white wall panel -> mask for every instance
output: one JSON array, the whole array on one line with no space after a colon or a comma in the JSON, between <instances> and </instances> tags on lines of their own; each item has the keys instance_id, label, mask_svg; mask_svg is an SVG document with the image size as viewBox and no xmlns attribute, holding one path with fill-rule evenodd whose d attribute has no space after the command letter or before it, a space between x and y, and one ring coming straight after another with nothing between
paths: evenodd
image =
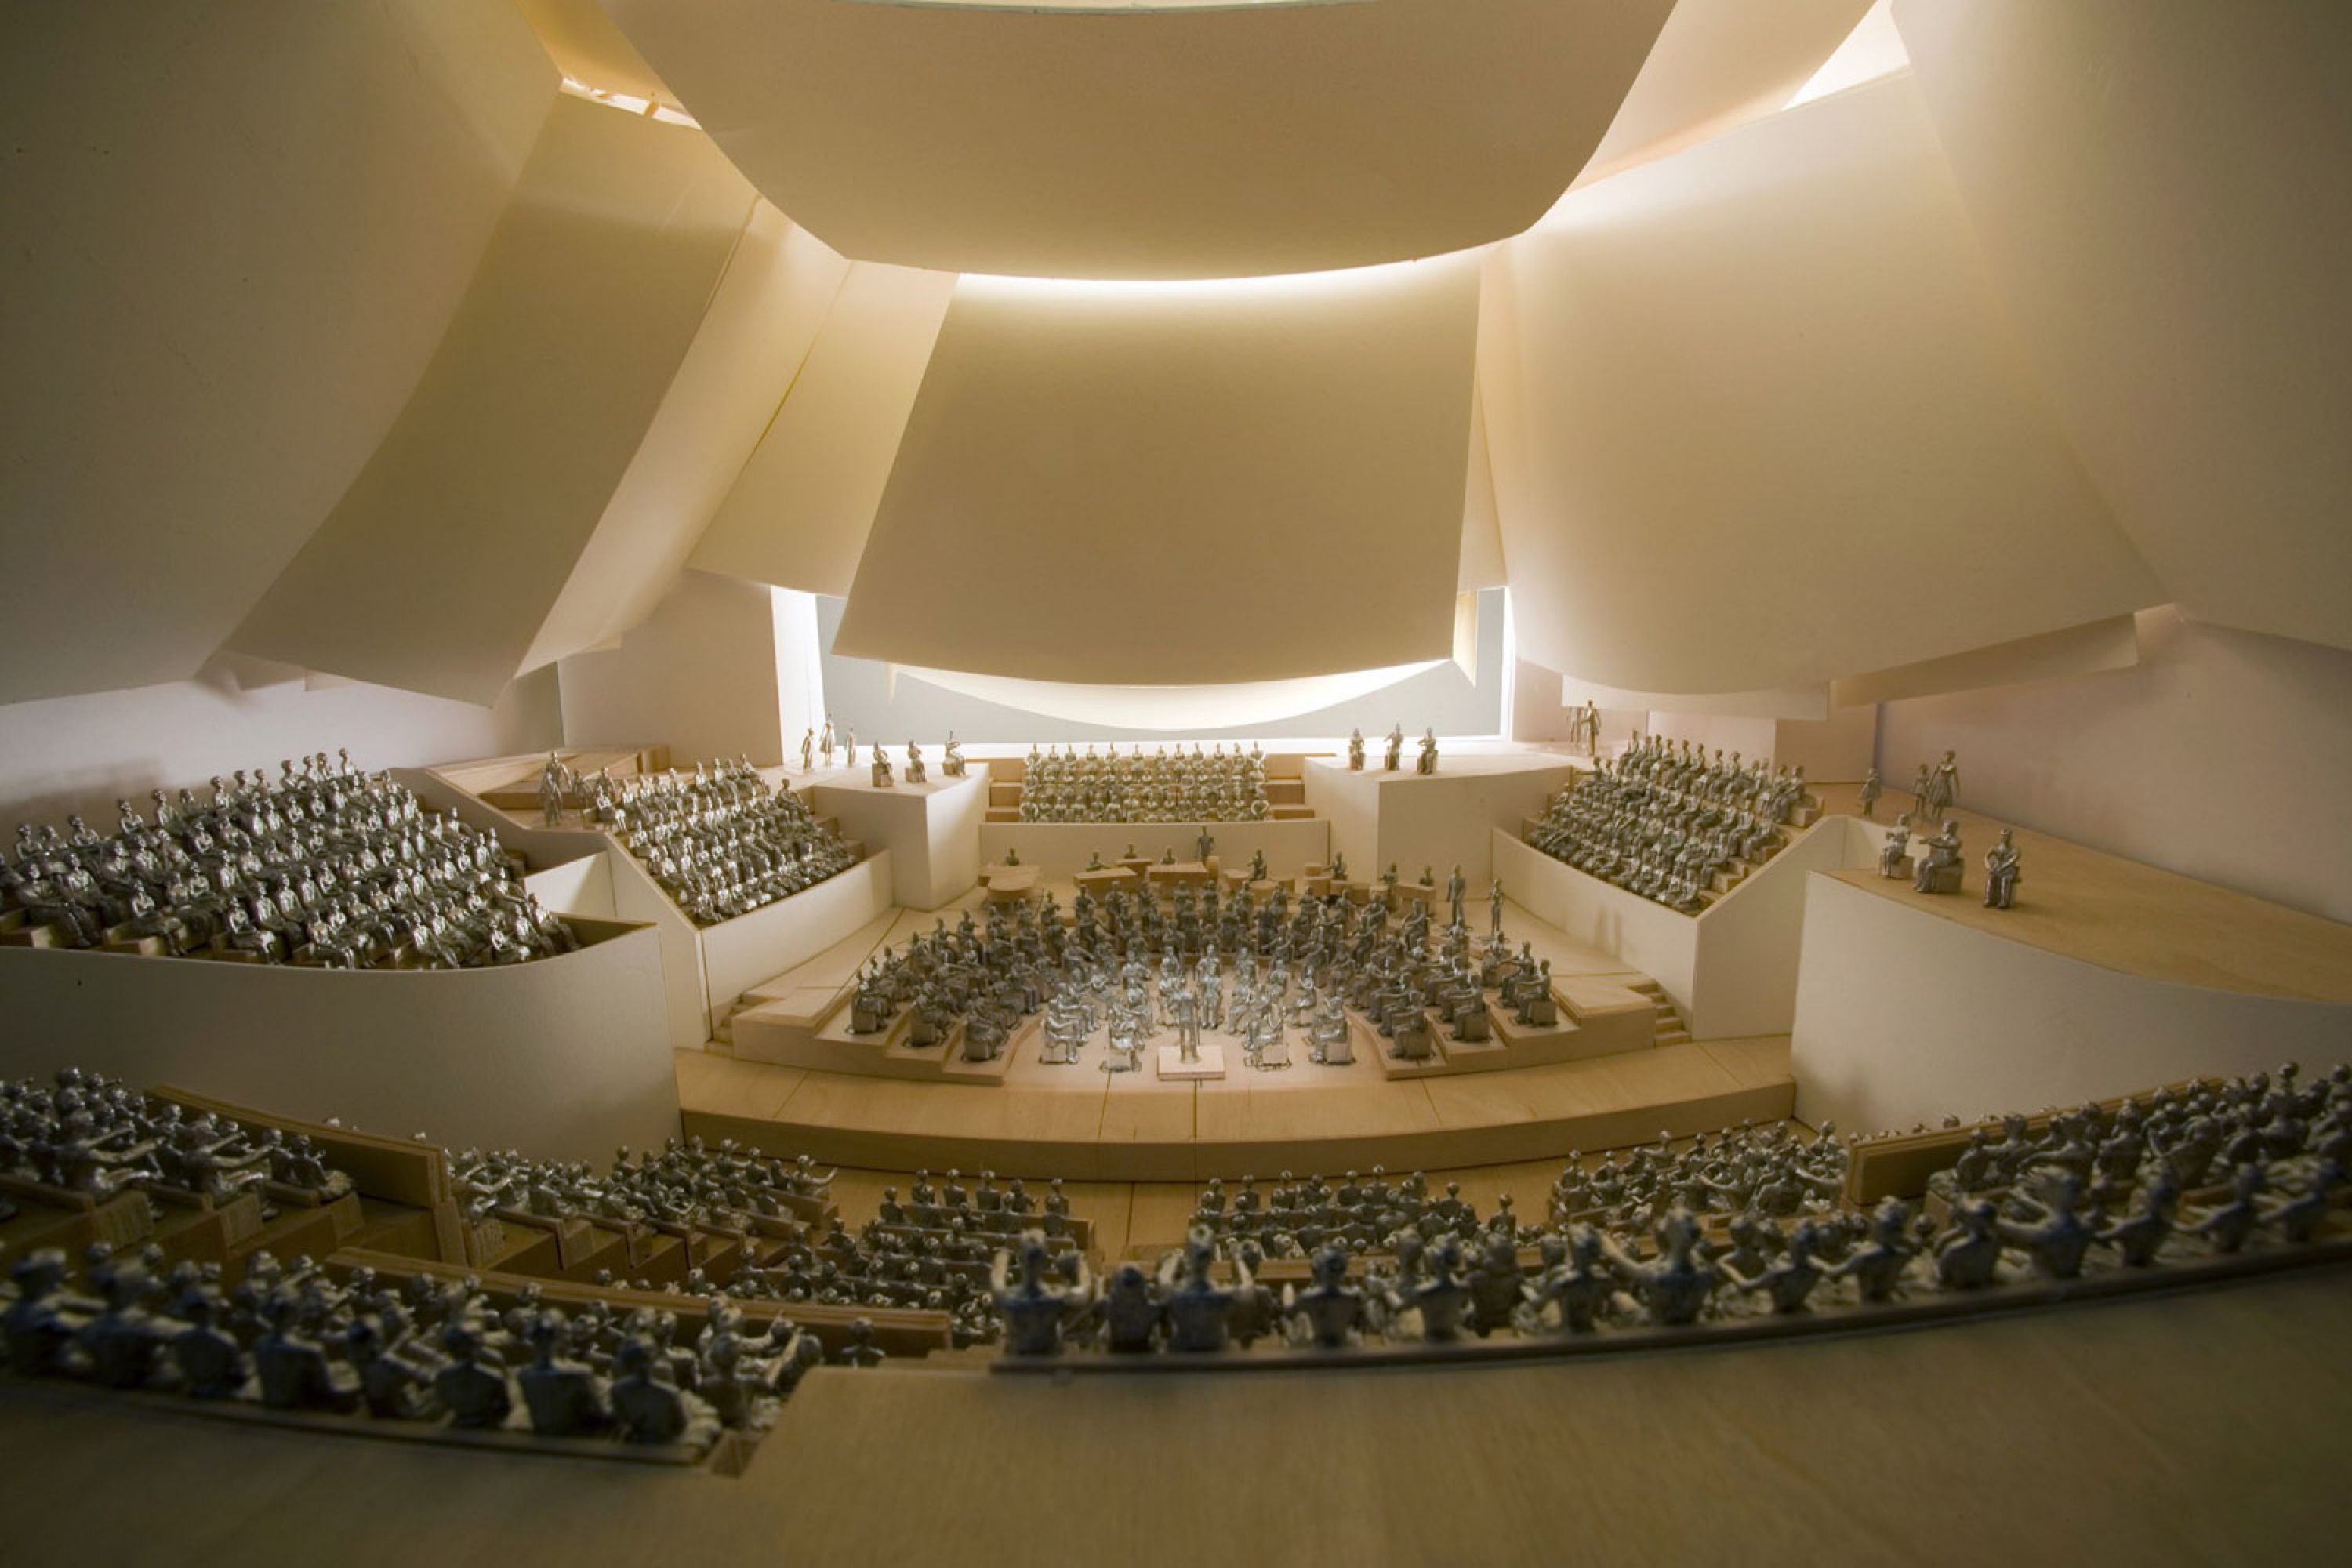
<instances>
[{"instance_id":1,"label":"white wall panel","mask_svg":"<svg viewBox=\"0 0 2352 1568\"><path fill-rule=\"evenodd\" d=\"M2028 341L2050 397L2084 463L2172 597L2195 615L2247 628L2352 647L2352 306L2344 274L2351 252L2352 7L2331 0L2216 5L2209 0L1899 0L1894 11L1995 283Z\"/></svg>"},{"instance_id":2,"label":"white wall panel","mask_svg":"<svg viewBox=\"0 0 2352 1568\"><path fill-rule=\"evenodd\" d=\"M556 72L512 10L471 0L394 0L365 5L263 0L230 6L90 0L10 7L0 70L0 207L7 214L0 278L0 521L12 584L11 657L0 662L0 702L180 680L194 676L348 488L407 400L471 279L556 93Z\"/></svg>"},{"instance_id":3,"label":"white wall panel","mask_svg":"<svg viewBox=\"0 0 2352 1568\"><path fill-rule=\"evenodd\" d=\"M1990 287L1916 89L1900 75L1783 113L1575 193L1542 226L1506 247L1516 353L1484 361L1500 510L1521 649L1538 662L1628 690L1704 693L1799 687L2126 613L2162 596L2071 452Z\"/></svg>"},{"instance_id":4,"label":"white wall panel","mask_svg":"<svg viewBox=\"0 0 2352 1568\"><path fill-rule=\"evenodd\" d=\"M834 294L840 260L764 202L757 202L677 375L525 661L527 668L606 641L646 618L677 575L697 541L723 501L796 374Z\"/></svg>"},{"instance_id":5,"label":"white wall panel","mask_svg":"<svg viewBox=\"0 0 2352 1568\"><path fill-rule=\"evenodd\" d=\"M559 100L465 300L400 419L341 502L231 639L236 649L363 679L481 702L518 674L669 389L752 207L751 190L701 134L564 97Z\"/></svg>"},{"instance_id":6,"label":"white wall panel","mask_svg":"<svg viewBox=\"0 0 2352 1568\"><path fill-rule=\"evenodd\" d=\"M1581 185L1697 142L1739 124L1778 111L1835 51L1870 8L1871 0L1678 0L1614 118L1576 184Z\"/></svg>"},{"instance_id":7,"label":"white wall panel","mask_svg":"<svg viewBox=\"0 0 2352 1568\"><path fill-rule=\"evenodd\" d=\"M1490 453L1484 410L1474 382L1473 403L1466 474L1458 586L1463 592L1505 586L1507 578L1501 543Z\"/></svg>"},{"instance_id":8,"label":"white wall panel","mask_svg":"<svg viewBox=\"0 0 2352 1568\"><path fill-rule=\"evenodd\" d=\"M1459 257L1318 278L1171 285L1067 284L966 278L957 286L835 642L836 654L1049 680L1151 685L1286 679L1448 657L1461 546L1478 288L1476 258Z\"/></svg>"},{"instance_id":9,"label":"white wall panel","mask_svg":"<svg viewBox=\"0 0 2352 1568\"><path fill-rule=\"evenodd\" d=\"M783 733L771 589L699 572L686 572L674 581L654 615L625 636L617 647L572 655L558 664L565 735L579 743L667 744L675 765L689 769L697 761L749 754L756 766L775 766L800 738L800 729Z\"/></svg>"},{"instance_id":10,"label":"white wall panel","mask_svg":"<svg viewBox=\"0 0 2352 1568\"><path fill-rule=\"evenodd\" d=\"M804 591L842 596L850 587L955 283L954 275L871 264L850 265L825 252L808 260L812 299L830 277L832 296L792 385L690 558L694 567Z\"/></svg>"}]
</instances>

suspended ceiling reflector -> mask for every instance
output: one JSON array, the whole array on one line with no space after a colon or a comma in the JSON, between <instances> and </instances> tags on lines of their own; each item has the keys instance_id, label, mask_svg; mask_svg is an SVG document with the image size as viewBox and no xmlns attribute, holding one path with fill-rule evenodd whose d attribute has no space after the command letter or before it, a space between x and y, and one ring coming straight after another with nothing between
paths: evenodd
<instances>
[{"instance_id":1,"label":"suspended ceiling reflector","mask_svg":"<svg viewBox=\"0 0 2352 1568\"><path fill-rule=\"evenodd\" d=\"M1286 679L1448 657L1460 563L1478 285L1475 256L1324 276L1154 286L964 278L939 335L839 628L837 652L907 664L1049 680L1144 686Z\"/></svg>"},{"instance_id":2,"label":"suspended ceiling reflector","mask_svg":"<svg viewBox=\"0 0 2352 1568\"><path fill-rule=\"evenodd\" d=\"M1171 9L1028 10L809 0L604 0L605 10L719 145L778 207L848 257L938 269L1072 278L1195 278L1329 269L1439 254L1506 237L1528 226L1568 187L1608 128L1669 11L1667 0L1407 0Z\"/></svg>"}]
</instances>

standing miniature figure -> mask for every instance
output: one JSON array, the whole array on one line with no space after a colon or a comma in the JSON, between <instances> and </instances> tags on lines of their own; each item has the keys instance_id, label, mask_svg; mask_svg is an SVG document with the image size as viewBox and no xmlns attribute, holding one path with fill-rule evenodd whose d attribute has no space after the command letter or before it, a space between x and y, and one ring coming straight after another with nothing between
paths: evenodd
<instances>
[{"instance_id":1,"label":"standing miniature figure","mask_svg":"<svg viewBox=\"0 0 2352 1568\"><path fill-rule=\"evenodd\" d=\"M1491 934L1498 940L1503 935L1503 914L1505 900L1504 888L1498 878L1491 882L1489 896Z\"/></svg>"},{"instance_id":2,"label":"standing miniature figure","mask_svg":"<svg viewBox=\"0 0 2352 1568\"><path fill-rule=\"evenodd\" d=\"M1948 749L1941 763L1936 765L1928 778L1926 798L1926 809L1931 816L1939 818L1957 803L1958 780L1955 752Z\"/></svg>"},{"instance_id":3,"label":"standing miniature figure","mask_svg":"<svg viewBox=\"0 0 2352 1568\"><path fill-rule=\"evenodd\" d=\"M1402 748L1404 742L1401 722L1394 726L1384 741L1384 771L1400 771Z\"/></svg>"},{"instance_id":4,"label":"standing miniature figure","mask_svg":"<svg viewBox=\"0 0 2352 1568\"><path fill-rule=\"evenodd\" d=\"M1912 787L1915 805L1906 819L1925 826L1933 820L1928 815L1928 795L1931 785L1929 766L1924 762L1919 764Z\"/></svg>"},{"instance_id":5,"label":"standing miniature figure","mask_svg":"<svg viewBox=\"0 0 2352 1568\"><path fill-rule=\"evenodd\" d=\"M813 727L806 731L801 747L802 770L804 773L813 771L815 731Z\"/></svg>"},{"instance_id":6,"label":"standing miniature figure","mask_svg":"<svg viewBox=\"0 0 2352 1568\"><path fill-rule=\"evenodd\" d=\"M1179 1059L1185 1064L1198 1063L1201 1026L1197 999L1190 982L1180 984L1171 1000L1167 1001L1168 1011L1178 1033Z\"/></svg>"},{"instance_id":7,"label":"standing miniature figure","mask_svg":"<svg viewBox=\"0 0 2352 1568\"><path fill-rule=\"evenodd\" d=\"M2019 853L2013 844L2013 828L2001 827L1997 844L1987 851L1985 858L1987 882L1983 901L1985 908L2006 910L2012 909L2016 885L2021 879Z\"/></svg>"},{"instance_id":8,"label":"standing miniature figure","mask_svg":"<svg viewBox=\"0 0 2352 1568\"><path fill-rule=\"evenodd\" d=\"M539 785L539 796L544 826L560 826L571 781L570 772L555 752L550 752Z\"/></svg>"},{"instance_id":9,"label":"standing miniature figure","mask_svg":"<svg viewBox=\"0 0 2352 1568\"><path fill-rule=\"evenodd\" d=\"M1450 913L1449 925L1454 928L1463 927L1465 921L1465 904L1466 893L1466 882L1457 863L1453 868L1445 887Z\"/></svg>"},{"instance_id":10,"label":"standing miniature figure","mask_svg":"<svg viewBox=\"0 0 2352 1568\"><path fill-rule=\"evenodd\" d=\"M1588 700L1581 709L1571 711L1570 742L1572 746L1580 744L1588 755L1597 754L1601 724L1599 712L1594 703Z\"/></svg>"},{"instance_id":11,"label":"standing miniature figure","mask_svg":"<svg viewBox=\"0 0 2352 1568\"><path fill-rule=\"evenodd\" d=\"M1356 728L1351 732L1348 746L1349 767L1350 771L1362 772L1365 763L1365 742L1360 728Z\"/></svg>"},{"instance_id":12,"label":"standing miniature figure","mask_svg":"<svg viewBox=\"0 0 2352 1568\"><path fill-rule=\"evenodd\" d=\"M857 762L857 748L856 732L853 725L845 730L845 765L854 768Z\"/></svg>"},{"instance_id":13,"label":"standing miniature figure","mask_svg":"<svg viewBox=\"0 0 2352 1568\"><path fill-rule=\"evenodd\" d=\"M1874 819L1875 805L1883 792L1879 773L1874 766L1868 770L1859 795L1860 815L1865 819Z\"/></svg>"},{"instance_id":14,"label":"standing miniature figure","mask_svg":"<svg viewBox=\"0 0 2352 1568\"><path fill-rule=\"evenodd\" d=\"M1433 732L1433 727L1425 727L1424 734L1419 743L1420 749L1416 763L1416 773L1423 775L1433 775L1436 773L1439 752L1438 743Z\"/></svg>"},{"instance_id":15,"label":"standing miniature figure","mask_svg":"<svg viewBox=\"0 0 2352 1568\"><path fill-rule=\"evenodd\" d=\"M825 766L829 769L833 764L833 758L835 748L835 723L829 712L825 717L818 746Z\"/></svg>"}]
</instances>

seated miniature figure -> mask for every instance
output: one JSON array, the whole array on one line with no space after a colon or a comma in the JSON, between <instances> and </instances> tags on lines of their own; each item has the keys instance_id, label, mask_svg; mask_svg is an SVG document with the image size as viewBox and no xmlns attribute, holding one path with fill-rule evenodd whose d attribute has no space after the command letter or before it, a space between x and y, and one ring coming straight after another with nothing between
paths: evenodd
<instances>
[{"instance_id":1,"label":"seated miniature figure","mask_svg":"<svg viewBox=\"0 0 2352 1568\"><path fill-rule=\"evenodd\" d=\"M1881 878L1890 879L1908 879L1914 871L1914 859L1908 850L1909 833L1907 828L1898 824L1890 832L1881 850L1878 860L1878 873Z\"/></svg>"},{"instance_id":2,"label":"seated miniature figure","mask_svg":"<svg viewBox=\"0 0 2352 1568\"><path fill-rule=\"evenodd\" d=\"M1927 857L1917 864L1914 876L1914 888L1918 892L1942 894L1957 893L1960 889L1964 867L1961 858L1961 841L1956 820L1946 820L1940 831L1927 842Z\"/></svg>"},{"instance_id":3,"label":"seated miniature figure","mask_svg":"<svg viewBox=\"0 0 2352 1568\"><path fill-rule=\"evenodd\" d=\"M1983 904L1986 908L2006 910L2013 908L2015 889L2021 879L2020 856L2013 844L2013 829L2005 826L2000 829L1998 843L1987 852L1984 860L1987 876Z\"/></svg>"},{"instance_id":4,"label":"seated miniature figure","mask_svg":"<svg viewBox=\"0 0 2352 1568\"><path fill-rule=\"evenodd\" d=\"M563 1314L551 1309L539 1313L530 1325L528 1335L533 1352L533 1363L517 1374L516 1381L521 1391L534 1433L541 1436L566 1437L589 1436L605 1431L614 1424L606 1381L585 1365L557 1358L564 1324Z\"/></svg>"}]
</instances>

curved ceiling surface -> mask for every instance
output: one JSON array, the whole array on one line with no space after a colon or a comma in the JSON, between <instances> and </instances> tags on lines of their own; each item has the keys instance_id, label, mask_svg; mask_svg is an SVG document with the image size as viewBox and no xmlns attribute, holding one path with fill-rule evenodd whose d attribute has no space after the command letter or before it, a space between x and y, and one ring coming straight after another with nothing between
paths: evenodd
<instances>
[{"instance_id":1,"label":"curved ceiling surface","mask_svg":"<svg viewBox=\"0 0 2352 1568\"><path fill-rule=\"evenodd\" d=\"M1370 0L1366 3L1191 8L1006 10L814 0L601 0L622 31L747 177L784 213L845 256L934 269L1093 279L1209 278L1334 269L1451 252L1519 233L1552 205L1601 142L1673 5L1663 0Z\"/></svg>"}]
</instances>

